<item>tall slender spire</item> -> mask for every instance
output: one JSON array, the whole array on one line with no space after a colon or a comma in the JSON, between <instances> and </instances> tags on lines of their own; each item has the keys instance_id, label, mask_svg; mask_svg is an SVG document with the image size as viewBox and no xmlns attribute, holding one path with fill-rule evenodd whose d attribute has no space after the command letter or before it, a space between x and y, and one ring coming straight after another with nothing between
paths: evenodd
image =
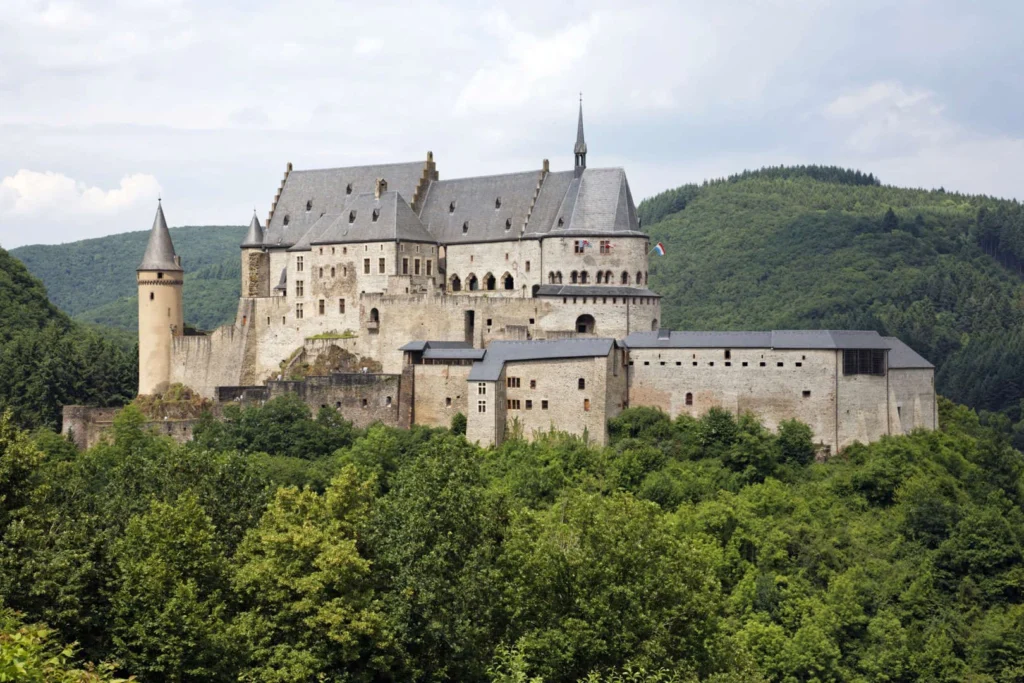
<instances>
[{"instance_id":1,"label":"tall slender spire","mask_svg":"<svg viewBox=\"0 0 1024 683\"><path fill-rule=\"evenodd\" d=\"M247 234L241 245L242 248L259 247L263 245L264 237L264 233L257 216L255 207Z\"/></svg>"},{"instance_id":2,"label":"tall slender spire","mask_svg":"<svg viewBox=\"0 0 1024 683\"><path fill-rule=\"evenodd\" d=\"M183 270L176 256L162 207L161 199L158 199L158 205L145 254L137 270L178 271Z\"/></svg>"},{"instance_id":3,"label":"tall slender spire","mask_svg":"<svg viewBox=\"0 0 1024 683\"><path fill-rule=\"evenodd\" d=\"M575 159L575 168L580 171L586 168L586 161L587 147L585 142L584 133L582 105L582 93L580 93L579 110L577 136L574 149Z\"/></svg>"}]
</instances>

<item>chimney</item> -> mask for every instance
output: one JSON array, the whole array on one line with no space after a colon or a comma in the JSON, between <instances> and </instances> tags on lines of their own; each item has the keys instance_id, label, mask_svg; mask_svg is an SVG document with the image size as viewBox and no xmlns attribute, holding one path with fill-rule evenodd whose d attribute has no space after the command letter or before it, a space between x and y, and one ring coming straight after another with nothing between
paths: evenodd
<instances>
[{"instance_id":1,"label":"chimney","mask_svg":"<svg viewBox=\"0 0 1024 683\"><path fill-rule=\"evenodd\" d=\"M546 174L550 172L550 164L548 159L543 159L542 167L543 173L545 173Z\"/></svg>"}]
</instances>

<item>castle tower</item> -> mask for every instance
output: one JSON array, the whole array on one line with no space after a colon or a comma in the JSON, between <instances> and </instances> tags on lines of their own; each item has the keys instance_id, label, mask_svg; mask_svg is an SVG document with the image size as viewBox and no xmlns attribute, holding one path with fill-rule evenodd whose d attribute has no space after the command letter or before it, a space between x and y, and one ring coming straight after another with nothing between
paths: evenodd
<instances>
[{"instance_id":1,"label":"castle tower","mask_svg":"<svg viewBox=\"0 0 1024 683\"><path fill-rule=\"evenodd\" d=\"M584 133L582 107L582 95L580 97L577 138L574 148L575 164L575 173L578 178L586 167L586 160L587 148L584 137Z\"/></svg>"},{"instance_id":2,"label":"castle tower","mask_svg":"<svg viewBox=\"0 0 1024 683\"><path fill-rule=\"evenodd\" d=\"M137 270L137 279L139 303L139 385L138 394L145 395L160 393L166 389L170 381L173 338L184 333L182 290L183 271L179 257L175 253L160 200L145 254Z\"/></svg>"},{"instance_id":3,"label":"castle tower","mask_svg":"<svg viewBox=\"0 0 1024 683\"><path fill-rule=\"evenodd\" d=\"M253 215L246 236L241 245L242 271L241 297L270 297L270 287L269 256L263 247L264 233L254 209Z\"/></svg>"}]
</instances>

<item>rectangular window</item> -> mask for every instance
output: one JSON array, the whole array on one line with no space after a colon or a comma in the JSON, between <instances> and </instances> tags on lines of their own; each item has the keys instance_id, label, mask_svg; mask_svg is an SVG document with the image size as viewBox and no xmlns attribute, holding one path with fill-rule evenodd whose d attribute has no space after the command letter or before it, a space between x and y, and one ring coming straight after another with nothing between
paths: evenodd
<instances>
[{"instance_id":1,"label":"rectangular window","mask_svg":"<svg viewBox=\"0 0 1024 683\"><path fill-rule=\"evenodd\" d=\"M370 259L365 257L364 262L364 274L369 274L370 272Z\"/></svg>"},{"instance_id":2,"label":"rectangular window","mask_svg":"<svg viewBox=\"0 0 1024 683\"><path fill-rule=\"evenodd\" d=\"M584 411L589 412L590 410L590 399L586 398L588 399L584 399Z\"/></svg>"},{"instance_id":3,"label":"rectangular window","mask_svg":"<svg viewBox=\"0 0 1024 683\"><path fill-rule=\"evenodd\" d=\"M805 398L809 398L811 395L811 391L807 390L804 390L802 393L802 397Z\"/></svg>"},{"instance_id":4,"label":"rectangular window","mask_svg":"<svg viewBox=\"0 0 1024 683\"><path fill-rule=\"evenodd\" d=\"M852 349L843 351L843 375L867 374L874 375L885 375L885 351L881 349Z\"/></svg>"},{"instance_id":5,"label":"rectangular window","mask_svg":"<svg viewBox=\"0 0 1024 683\"><path fill-rule=\"evenodd\" d=\"M303 296L304 292L304 281L300 280L296 280L296 296Z\"/></svg>"},{"instance_id":6,"label":"rectangular window","mask_svg":"<svg viewBox=\"0 0 1024 683\"><path fill-rule=\"evenodd\" d=\"M610 242L607 240L601 240L599 243L599 254L610 254Z\"/></svg>"},{"instance_id":7,"label":"rectangular window","mask_svg":"<svg viewBox=\"0 0 1024 683\"><path fill-rule=\"evenodd\" d=\"M378 273L382 274L386 273L386 259L382 257L378 259Z\"/></svg>"},{"instance_id":8,"label":"rectangular window","mask_svg":"<svg viewBox=\"0 0 1024 683\"><path fill-rule=\"evenodd\" d=\"M304 269L304 257L300 256L296 258L296 271L301 273Z\"/></svg>"},{"instance_id":9,"label":"rectangular window","mask_svg":"<svg viewBox=\"0 0 1024 683\"><path fill-rule=\"evenodd\" d=\"M548 409L548 400L542 400L541 403L541 407L544 411Z\"/></svg>"},{"instance_id":10,"label":"rectangular window","mask_svg":"<svg viewBox=\"0 0 1024 683\"><path fill-rule=\"evenodd\" d=\"M452 405L452 401L451 397L446 397L446 406L450 407Z\"/></svg>"},{"instance_id":11,"label":"rectangular window","mask_svg":"<svg viewBox=\"0 0 1024 683\"><path fill-rule=\"evenodd\" d=\"M530 389L536 389L536 380L530 380Z\"/></svg>"},{"instance_id":12,"label":"rectangular window","mask_svg":"<svg viewBox=\"0 0 1024 683\"><path fill-rule=\"evenodd\" d=\"M346 299L343 298L339 299L339 313L344 315L345 311L345 300Z\"/></svg>"},{"instance_id":13,"label":"rectangular window","mask_svg":"<svg viewBox=\"0 0 1024 683\"><path fill-rule=\"evenodd\" d=\"M346 254L347 254L347 247L343 247L343 255Z\"/></svg>"},{"instance_id":14,"label":"rectangular window","mask_svg":"<svg viewBox=\"0 0 1024 683\"><path fill-rule=\"evenodd\" d=\"M516 377L507 377L507 388L520 388L520 378Z\"/></svg>"},{"instance_id":15,"label":"rectangular window","mask_svg":"<svg viewBox=\"0 0 1024 683\"><path fill-rule=\"evenodd\" d=\"M574 254L580 254L584 253L584 249L581 240L574 240Z\"/></svg>"},{"instance_id":16,"label":"rectangular window","mask_svg":"<svg viewBox=\"0 0 1024 683\"><path fill-rule=\"evenodd\" d=\"M525 264L525 272L530 272L531 268L531 266L530 261L526 261Z\"/></svg>"},{"instance_id":17,"label":"rectangular window","mask_svg":"<svg viewBox=\"0 0 1024 683\"><path fill-rule=\"evenodd\" d=\"M486 395L486 384L484 383L478 383L478 395Z\"/></svg>"},{"instance_id":18,"label":"rectangular window","mask_svg":"<svg viewBox=\"0 0 1024 683\"><path fill-rule=\"evenodd\" d=\"M525 409L528 410L532 410L533 405L532 404L532 400L527 399L525 402Z\"/></svg>"},{"instance_id":19,"label":"rectangular window","mask_svg":"<svg viewBox=\"0 0 1024 683\"><path fill-rule=\"evenodd\" d=\"M427 258L426 263L426 275L431 277L432 273L432 260Z\"/></svg>"},{"instance_id":20,"label":"rectangular window","mask_svg":"<svg viewBox=\"0 0 1024 683\"><path fill-rule=\"evenodd\" d=\"M408 258L403 258L402 261L402 274L404 275L408 275L409 271L408 265Z\"/></svg>"},{"instance_id":21,"label":"rectangular window","mask_svg":"<svg viewBox=\"0 0 1024 683\"><path fill-rule=\"evenodd\" d=\"M486 407L487 406L486 401L482 400L478 400L478 413L485 413L487 412Z\"/></svg>"},{"instance_id":22,"label":"rectangular window","mask_svg":"<svg viewBox=\"0 0 1024 683\"><path fill-rule=\"evenodd\" d=\"M414 258L414 275L420 275L420 259L416 258L415 260Z\"/></svg>"},{"instance_id":23,"label":"rectangular window","mask_svg":"<svg viewBox=\"0 0 1024 683\"><path fill-rule=\"evenodd\" d=\"M520 399L507 399L507 410L520 410Z\"/></svg>"},{"instance_id":24,"label":"rectangular window","mask_svg":"<svg viewBox=\"0 0 1024 683\"><path fill-rule=\"evenodd\" d=\"M302 319L303 317L303 304L301 303L297 303L296 306L296 319Z\"/></svg>"},{"instance_id":25,"label":"rectangular window","mask_svg":"<svg viewBox=\"0 0 1024 683\"><path fill-rule=\"evenodd\" d=\"M319 302L319 306L318 311L319 311L319 315L324 315L325 313L325 300L320 298Z\"/></svg>"}]
</instances>

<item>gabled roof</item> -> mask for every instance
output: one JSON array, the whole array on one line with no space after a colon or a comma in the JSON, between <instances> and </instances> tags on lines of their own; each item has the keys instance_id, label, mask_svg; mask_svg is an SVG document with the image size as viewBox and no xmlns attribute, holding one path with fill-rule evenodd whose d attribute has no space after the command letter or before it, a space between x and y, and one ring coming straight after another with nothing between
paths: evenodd
<instances>
[{"instance_id":1,"label":"gabled roof","mask_svg":"<svg viewBox=\"0 0 1024 683\"><path fill-rule=\"evenodd\" d=\"M497 381L506 362L570 359L607 356L616 344L615 339L605 338L572 338L551 341L541 340L520 342L506 341L495 341L490 343L482 360L474 364L468 377L468 381Z\"/></svg>"},{"instance_id":2,"label":"gabled roof","mask_svg":"<svg viewBox=\"0 0 1024 683\"><path fill-rule=\"evenodd\" d=\"M183 270L178 262L162 208L162 204L158 199L158 206L145 253L137 271L179 271Z\"/></svg>"},{"instance_id":3,"label":"gabled roof","mask_svg":"<svg viewBox=\"0 0 1024 683\"><path fill-rule=\"evenodd\" d=\"M518 239L525 224L541 175L540 169L521 173L433 181L427 194L419 216L423 224L441 243L450 244L511 240Z\"/></svg>"},{"instance_id":4,"label":"gabled roof","mask_svg":"<svg viewBox=\"0 0 1024 683\"><path fill-rule=\"evenodd\" d=\"M884 341L889 345L888 366L891 369L934 369L934 365L925 359L903 342L897 338L893 337L883 337Z\"/></svg>"},{"instance_id":5,"label":"gabled roof","mask_svg":"<svg viewBox=\"0 0 1024 683\"><path fill-rule=\"evenodd\" d=\"M263 230L261 226L255 210L249 225L248 231L241 245L242 248L246 248L259 247L263 245Z\"/></svg>"},{"instance_id":6,"label":"gabled roof","mask_svg":"<svg viewBox=\"0 0 1024 683\"><path fill-rule=\"evenodd\" d=\"M391 190L381 193L379 200L372 192L353 195L343 208L341 213L316 237L310 240L311 245L360 242L393 241L436 243L436 239L424 227L419 219L399 193Z\"/></svg>"},{"instance_id":7,"label":"gabled roof","mask_svg":"<svg viewBox=\"0 0 1024 683\"><path fill-rule=\"evenodd\" d=\"M632 348L753 348L776 349L889 349L889 344L875 331L818 330L738 331L660 331L654 332L638 332L630 334L624 341L626 346Z\"/></svg>"},{"instance_id":8,"label":"gabled roof","mask_svg":"<svg viewBox=\"0 0 1024 683\"><path fill-rule=\"evenodd\" d=\"M527 229L527 235L551 236L598 235L611 234L645 236L640 229L635 206L624 170L620 168L586 168L577 178L572 171L564 174L550 174L543 185L553 180L550 187L543 187Z\"/></svg>"},{"instance_id":9,"label":"gabled roof","mask_svg":"<svg viewBox=\"0 0 1024 683\"><path fill-rule=\"evenodd\" d=\"M424 170L424 161L313 170L293 170L288 174L270 221L265 230L264 244L269 247L290 247L296 244L310 227L324 214L340 214L351 195L373 192L377 178L386 179L389 188L411 201ZM286 216L289 224L283 225Z\"/></svg>"}]
</instances>

